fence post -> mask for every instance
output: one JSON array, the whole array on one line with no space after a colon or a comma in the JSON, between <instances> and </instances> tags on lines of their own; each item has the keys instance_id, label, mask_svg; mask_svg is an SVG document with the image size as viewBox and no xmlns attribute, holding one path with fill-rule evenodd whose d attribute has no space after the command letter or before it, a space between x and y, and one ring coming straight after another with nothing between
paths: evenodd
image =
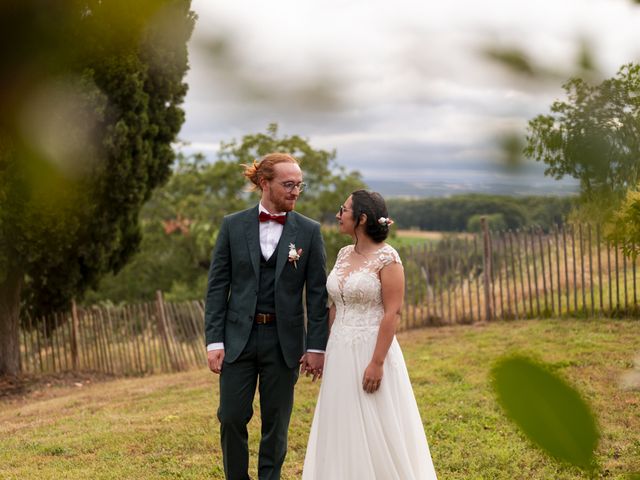
<instances>
[{"instance_id":1,"label":"fence post","mask_svg":"<svg viewBox=\"0 0 640 480\"><path fill-rule=\"evenodd\" d=\"M491 255L489 249L489 235L486 217L482 216L481 219L481 225L483 233L483 276L484 286L485 308L485 316L487 321L491 320L493 316L492 315L491 301L489 280L491 278Z\"/></svg>"},{"instance_id":2,"label":"fence post","mask_svg":"<svg viewBox=\"0 0 640 480\"><path fill-rule=\"evenodd\" d=\"M167 324L163 298L161 290L157 290L156 294L158 317L158 325L161 337L167 351L168 356L174 372L180 370L177 359L172 349L167 329Z\"/></svg>"}]
</instances>

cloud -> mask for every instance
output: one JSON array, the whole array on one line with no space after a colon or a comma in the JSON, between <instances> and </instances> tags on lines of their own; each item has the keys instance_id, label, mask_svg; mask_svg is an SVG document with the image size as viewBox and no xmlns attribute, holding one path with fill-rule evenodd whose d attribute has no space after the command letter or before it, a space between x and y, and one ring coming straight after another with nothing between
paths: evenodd
<instances>
[{"instance_id":1,"label":"cloud","mask_svg":"<svg viewBox=\"0 0 640 480\"><path fill-rule=\"evenodd\" d=\"M339 163L362 172L365 178L401 179L452 175L472 179L505 175L496 140L507 132L524 134L528 119L547 112L552 101L563 96L561 80L572 72L582 37L588 39L605 76L612 76L621 64L637 58L639 9L626 0L580 0L527 2L455 0L435 3L400 0L396 2L327 0L323 4L290 0L269 3L254 1L226 2L194 0L192 7L200 16L190 50L192 68L187 78L190 88L185 104L187 119L180 137L214 156L219 142L263 130L272 122L278 122L282 133L303 135L316 147L337 150ZM540 67L558 74L543 81L519 78L479 54L488 45L519 47ZM543 176L543 164L526 164L516 176L506 176L504 181L553 182Z\"/></svg>"}]
</instances>

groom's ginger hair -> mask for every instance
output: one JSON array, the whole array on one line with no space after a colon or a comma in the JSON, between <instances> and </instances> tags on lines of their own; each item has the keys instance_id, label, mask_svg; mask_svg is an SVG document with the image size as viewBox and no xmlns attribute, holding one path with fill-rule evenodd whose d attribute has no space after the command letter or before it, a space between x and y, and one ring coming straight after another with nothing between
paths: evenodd
<instances>
[{"instance_id":1,"label":"groom's ginger hair","mask_svg":"<svg viewBox=\"0 0 640 480\"><path fill-rule=\"evenodd\" d=\"M251 165L243 164L244 172L244 176L253 183L251 191L261 189L260 184L260 179L272 180L275 176L274 166L279 163L293 163L299 165L299 163L291 154L276 152L265 155L260 161L254 160Z\"/></svg>"}]
</instances>

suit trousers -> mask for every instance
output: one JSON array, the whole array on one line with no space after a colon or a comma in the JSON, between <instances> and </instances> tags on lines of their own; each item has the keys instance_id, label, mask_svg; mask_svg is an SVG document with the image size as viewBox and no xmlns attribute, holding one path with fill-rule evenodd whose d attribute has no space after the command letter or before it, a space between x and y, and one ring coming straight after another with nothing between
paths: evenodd
<instances>
[{"instance_id":1,"label":"suit trousers","mask_svg":"<svg viewBox=\"0 0 640 480\"><path fill-rule=\"evenodd\" d=\"M224 362L220 378L220 402L218 412L218 418L221 424L221 442L225 475L227 480L249 480L248 465L249 461L247 425L253 415L253 402L257 386L259 390L261 418L261 437L258 462L258 480L278 480L287 450L287 440L289 423L294 399L294 387L299 375L299 368L289 368L284 361L279 343L276 323L262 325L254 324L248 342L240 356L232 363Z\"/></svg>"}]
</instances>

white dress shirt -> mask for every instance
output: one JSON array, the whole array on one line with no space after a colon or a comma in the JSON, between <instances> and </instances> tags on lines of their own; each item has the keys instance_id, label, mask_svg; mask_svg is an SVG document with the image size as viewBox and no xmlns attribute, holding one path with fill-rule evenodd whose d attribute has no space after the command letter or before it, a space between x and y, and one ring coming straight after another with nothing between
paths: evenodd
<instances>
[{"instance_id":1,"label":"white dress shirt","mask_svg":"<svg viewBox=\"0 0 640 480\"><path fill-rule=\"evenodd\" d=\"M263 257L267 260L272 256L276 249L285 226L275 221L267 221L265 222L259 222L259 230L260 246ZM207 345L207 351L224 349L224 342L218 342ZM257 213L263 212L274 215L285 216L287 213L271 213L259 202L259 212ZM325 353L323 351L310 349L309 352Z\"/></svg>"},{"instance_id":2,"label":"white dress shirt","mask_svg":"<svg viewBox=\"0 0 640 480\"><path fill-rule=\"evenodd\" d=\"M276 249L284 228L285 226L275 221L267 221L265 222L259 222L259 234L261 251L264 258L268 261ZM264 212L268 214L272 213L265 209L261 203L259 205L259 213ZM286 213L277 213L271 215L282 216L286 216Z\"/></svg>"}]
</instances>

